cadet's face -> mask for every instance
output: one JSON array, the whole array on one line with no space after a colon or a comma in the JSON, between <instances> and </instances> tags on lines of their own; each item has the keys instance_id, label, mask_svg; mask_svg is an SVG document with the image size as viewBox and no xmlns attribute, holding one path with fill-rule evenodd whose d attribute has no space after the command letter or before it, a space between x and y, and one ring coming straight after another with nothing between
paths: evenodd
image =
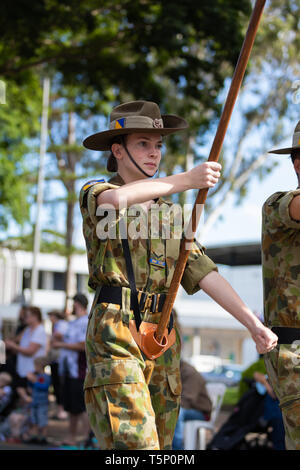
<instances>
[{"instance_id":1,"label":"cadet's face","mask_svg":"<svg viewBox=\"0 0 300 470\"><path fill-rule=\"evenodd\" d=\"M143 134L135 133L137 134L129 134L127 137L126 144L129 151L136 162L148 175L153 176L156 172L159 166L161 158L162 140L161 135L143 133ZM137 177L141 179L141 173L130 160L124 148L123 153L122 164L133 173L137 172Z\"/></svg>"}]
</instances>

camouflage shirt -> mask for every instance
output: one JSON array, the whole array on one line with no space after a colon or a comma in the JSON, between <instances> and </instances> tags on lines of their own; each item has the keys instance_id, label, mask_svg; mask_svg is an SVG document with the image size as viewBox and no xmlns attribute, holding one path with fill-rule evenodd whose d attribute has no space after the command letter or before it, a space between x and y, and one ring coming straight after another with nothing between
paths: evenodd
<instances>
[{"instance_id":1,"label":"camouflage shirt","mask_svg":"<svg viewBox=\"0 0 300 470\"><path fill-rule=\"evenodd\" d=\"M293 220L289 213L289 206L294 196L300 195L300 189L292 191L286 192L277 192L267 199L263 207L262 222L262 259L263 275L264 297L264 310L265 322L267 326L283 326L300 327L300 222Z\"/></svg>"},{"instance_id":2,"label":"camouflage shirt","mask_svg":"<svg viewBox=\"0 0 300 470\"><path fill-rule=\"evenodd\" d=\"M177 222L176 211L169 213L168 220L164 220L163 206L170 208L172 204L159 198L156 203L160 210L152 215L157 218L159 231L165 235L158 237L149 232L151 223L153 224L153 217L142 211L141 217L137 217L136 213L130 209L125 210L129 244L137 289L155 293L167 292L174 272L175 265L179 255L180 245L180 237L175 236L179 228L182 233L182 221ZM115 215L106 225L108 225L112 236L102 237L99 223L105 219L104 213L100 215L96 214L97 210L96 197L103 191L121 186L125 182L117 175L107 182L103 180L93 181L85 184L80 193L80 206L83 219L83 232L86 243L89 271L89 285L92 289L96 289L98 285L111 285L129 287L125 262L120 235L120 222L122 215L118 210L113 211ZM199 281L210 272L217 269L212 260L205 255L205 250L198 242L194 241L187 263L181 283L188 294L193 294L199 290ZM140 230L144 230L149 231L142 237L134 236ZM145 224L140 223L143 217L148 217ZM152 208L148 212L152 212Z\"/></svg>"}]
</instances>

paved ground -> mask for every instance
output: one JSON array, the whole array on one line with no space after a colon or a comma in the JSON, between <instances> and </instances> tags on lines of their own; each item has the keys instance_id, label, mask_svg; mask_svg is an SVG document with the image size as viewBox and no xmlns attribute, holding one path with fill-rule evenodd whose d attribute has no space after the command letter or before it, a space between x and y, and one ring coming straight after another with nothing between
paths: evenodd
<instances>
[{"instance_id":1,"label":"paved ground","mask_svg":"<svg viewBox=\"0 0 300 470\"><path fill-rule=\"evenodd\" d=\"M47 433L47 439L51 445L45 446L33 445L18 443L8 443L4 442L0 443L0 450L23 450L60 449L68 449L65 447L61 447L60 445L63 441L67 439L68 435L68 420L59 421L54 419L49 418L49 421ZM217 422L216 428L219 429L229 416L230 412L226 410L221 410ZM81 428L79 426L79 434L78 438L79 442L78 448L84 449L84 436L81 432ZM207 443L211 438L211 434L207 432ZM51 410L50 415L51 417Z\"/></svg>"}]
</instances>

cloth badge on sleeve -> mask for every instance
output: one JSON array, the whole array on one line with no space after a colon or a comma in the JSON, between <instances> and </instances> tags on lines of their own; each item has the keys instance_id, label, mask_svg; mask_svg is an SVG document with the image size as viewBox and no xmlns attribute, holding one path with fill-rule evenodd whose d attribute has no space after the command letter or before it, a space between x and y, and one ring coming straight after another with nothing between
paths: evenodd
<instances>
[{"instance_id":1,"label":"cloth badge on sleeve","mask_svg":"<svg viewBox=\"0 0 300 470\"><path fill-rule=\"evenodd\" d=\"M92 180L86 183L83 187L83 191L85 191L92 186L98 183L104 183L105 181L104 179L100 179L98 180Z\"/></svg>"}]
</instances>

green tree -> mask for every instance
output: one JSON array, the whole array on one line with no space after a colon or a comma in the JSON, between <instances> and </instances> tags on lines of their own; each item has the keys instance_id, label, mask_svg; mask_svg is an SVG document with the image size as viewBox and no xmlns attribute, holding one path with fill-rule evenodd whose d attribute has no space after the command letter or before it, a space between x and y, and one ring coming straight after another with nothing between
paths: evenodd
<instances>
[{"instance_id":1,"label":"green tree","mask_svg":"<svg viewBox=\"0 0 300 470\"><path fill-rule=\"evenodd\" d=\"M33 139L38 136L39 128L40 105L41 93L39 81L37 76L29 74L21 87L14 81L7 83L4 103L0 105L0 199L1 203L0 208L0 229L6 229L10 221L14 221L22 227L29 217L29 210L32 199L29 197L30 193L30 184L28 177L32 170L32 151Z\"/></svg>"},{"instance_id":2,"label":"green tree","mask_svg":"<svg viewBox=\"0 0 300 470\"><path fill-rule=\"evenodd\" d=\"M250 67L241 92L233 118L234 122L230 126L222 157L223 173L222 181L214 190L210 191L206 206L208 216L204 226L201 231L201 235L204 239L222 213L225 206L231 199L239 203L246 197L251 179L255 177L263 181L264 177L272 171L276 165L275 159L268 158L268 150L283 145L283 141L291 138L291 129L299 119L299 84L300 68L298 58L298 53L300 42L299 22L300 6L298 0L271 0L266 7L251 58ZM205 158L199 151L198 158Z\"/></svg>"}]
</instances>

